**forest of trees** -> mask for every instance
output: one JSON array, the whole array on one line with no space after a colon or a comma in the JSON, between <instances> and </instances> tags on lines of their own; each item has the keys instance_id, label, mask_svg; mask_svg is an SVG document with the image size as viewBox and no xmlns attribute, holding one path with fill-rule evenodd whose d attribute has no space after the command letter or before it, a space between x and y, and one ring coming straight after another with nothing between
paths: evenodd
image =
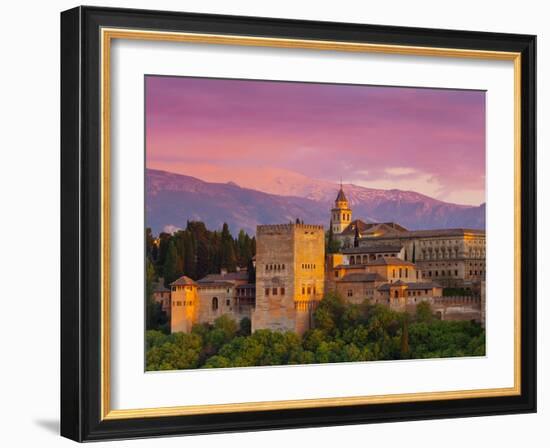
<instances>
[{"instance_id":1,"label":"forest of trees","mask_svg":"<svg viewBox=\"0 0 550 448\"><path fill-rule=\"evenodd\" d=\"M419 304L415 315L393 311L382 305L372 305L367 302L360 305L349 304L336 294L328 293L320 303L313 316L314 326L301 337L292 332L279 332L259 329L250 335L250 319L244 319L238 323L226 316L219 317L213 325L196 324L190 334L178 333L169 335L157 330L151 330L146 332L146 370L161 370L323 363L472 356L485 355L485 332L479 324L465 321L441 321L435 318L428 303Z\"/></svg>"},{"instance_id":2,"label":"forest of trees","mask_svg":"<svg viewBox=\"0 0 550 448\"><path fill-rule=\"evenodd\" d=\"M256 247L255 237L251 237L242 230L233 238L226 223L224 223L221 231L214 231L208 230L203 222L195 221L188 221L186 228L172 234L160 232L158 248L154 243L155 239L150 228L146 228L146 256L153 266L156 277L163 277L166 285L172 282L181 276L185 275L195 280L199 279L210 273L219 273L221 268L225 268L229 272L234 272L237 267L251 267Z\"/></svg>"},{"instance_id":3,"label":"forest of trees","mask_svg":"<svg viewBox=\"0 0 550 448\"><path fill-rule=\"evenodd\" d=\"M171 234L163 232L159 234L157 244L150 228L146 228L146 270L147 330L158 330L168 334L168 326L167 317L161 310L160 304L155 303L152 298L153 286L160 278L164 278L164 285L167 286L181 276L186 275L194 280L198 280L209 274L218 273L223 267L229 272L235 272L237 267L247 267L250 282L255 282L255 274L252 259L256 250L256 240L241 229L236 238L231 235L228 225L224 223L221 231L214 231L208 230L203 222L195 221L188 221L185 229Z\"/></svg>"}]
</instances>

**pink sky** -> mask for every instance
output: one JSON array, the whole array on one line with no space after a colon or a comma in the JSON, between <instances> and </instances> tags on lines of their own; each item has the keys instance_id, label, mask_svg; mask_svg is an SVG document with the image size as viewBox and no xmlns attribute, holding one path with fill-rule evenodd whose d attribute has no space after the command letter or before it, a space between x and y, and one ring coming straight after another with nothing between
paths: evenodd
<instances>
[{"instance_id":1,"label":"pink sky","mask_svg":"<svg viewBox=\"0 0 550 448\"><path fill-rule=\"evenodd\" d=\"M181 173L216 182L219 173L235 173L234 182L238 183L243 171L260 175L263 169L290 171L315 179L356 184L368 187L413 190L449 202L478 205L485 201L485 91L473 91L260 81L148 76L146 80L146 166Z\"/></svg>"}]
</instances>

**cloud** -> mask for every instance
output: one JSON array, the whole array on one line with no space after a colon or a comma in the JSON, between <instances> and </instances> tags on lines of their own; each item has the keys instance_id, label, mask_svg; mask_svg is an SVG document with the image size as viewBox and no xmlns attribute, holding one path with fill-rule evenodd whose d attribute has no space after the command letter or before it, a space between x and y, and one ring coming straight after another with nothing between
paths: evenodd
<instances>
[{"instance_id":1,"label":"cloud","mask_svg":"<svg viewBox=\"0 0 550 448\"><path fill-rule=\"evenodd\" d=\"M166 225L163 230L166 233L173 234L183 229L174 225Z\"/></svg>"},{"instance_id":2,"label":"cloud","mask_svg":"<svg viewBox=\"0 0 550 448\"><path fill-rule=\"evenodd\" d=\"M356 185L369 188L388 189L396 189L408 191L414 191L432 197L439 198L444 186L432 175L427 173L415 172L415 175L402 175L386 176L378 178L367 179L363 178L356 179L351 182Z\"/></svg>"},{"instance_id":3,"label":"cloud","mask_svg":"<svg viewBox=\"0 0 550 448\"><path fill-rule=\"evenodd\" d=\"M417 173L418 172L416 169L409 167L390 167L385 169L385 172L390 175L395 176L405 176Z\"/></svg>"}]
</instances>

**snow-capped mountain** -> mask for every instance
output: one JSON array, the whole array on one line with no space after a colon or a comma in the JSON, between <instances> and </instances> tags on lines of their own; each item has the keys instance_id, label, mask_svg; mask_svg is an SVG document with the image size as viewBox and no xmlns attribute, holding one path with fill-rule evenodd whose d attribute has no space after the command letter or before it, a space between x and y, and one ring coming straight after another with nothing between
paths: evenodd
<instances>
[{"instance_id":1,"label":"snow-capped mountain","mask_svg":"<svg viewBox=\"0 0 550 448\"><path fill-rule=\"evenodd\" d=\"M299 218L308 223L328 225L330 214L339 186L328 181L314 180L295 173L273 171L262 176L250 177L237 176L229 182L207 182L194 177L157 170L146 169L146 223L156 233L164 230L184 227L187 220L202 220L211 229L221 228L223 222L227 222L235 235L241 228L253 235L257 224L285 223ZM396 222L410 229L425 229L462 227L483 229L485 225L485 205L471 206L446 203L412 191L374 189L344 183L344 190L353 211L353 217L367 221Z\"/></svg>"}]
</instances>

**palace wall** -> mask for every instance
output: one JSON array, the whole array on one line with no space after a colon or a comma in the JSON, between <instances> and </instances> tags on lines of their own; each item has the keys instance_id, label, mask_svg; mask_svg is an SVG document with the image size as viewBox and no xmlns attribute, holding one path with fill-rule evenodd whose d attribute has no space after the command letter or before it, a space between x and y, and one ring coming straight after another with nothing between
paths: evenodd
<instances>
[{"instance_id":1,"label":"palace wall","mask_svg":"<svg viewBox=\"0 0 550 448\"><path fill-rule=\"evenodd\" d=\"M294 331L301 334L310 327L311 315L315 303L322 299L324 288L324 231L322 226L302 224L274 225L258 226L256 237L256 303L252 318L252 331L265 328L282 331Z\"/></svg>"},{"instance_id":2,"label":"palace wall","mask_svg":"<svg viewBox=\"0 0 550 448\"><path fill-rule=\"evenodd\" d=\"M187 285L183 286L173 286L171 293L171 332L182 332L189 333L191 330L193 325L198 321L200 304L197 288L195 285Z\"/></svg>"}]
</instances>

